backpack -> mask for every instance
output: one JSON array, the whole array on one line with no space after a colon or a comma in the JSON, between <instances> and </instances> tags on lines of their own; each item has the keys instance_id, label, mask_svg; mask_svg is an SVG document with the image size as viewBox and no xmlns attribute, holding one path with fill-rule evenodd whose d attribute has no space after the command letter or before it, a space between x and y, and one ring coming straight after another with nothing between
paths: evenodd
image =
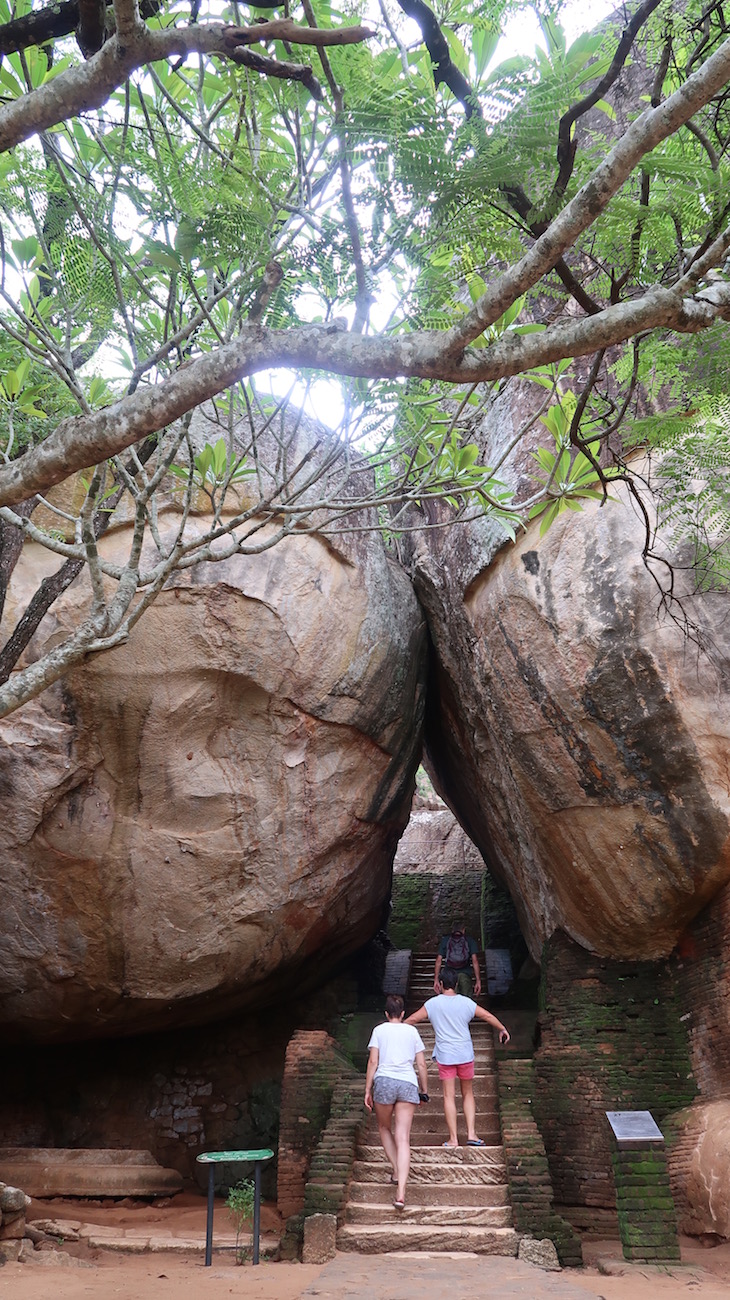
<instances>
[{"instance_id":1,"label":"backpack","mask_svg":"<svg viewBox=\"0 0 730 1300\"><path fill-rule=\"evenodd\" d=\"M446 949L445 964L453 968L459 968L468 966L470 957L469 942L465 934L455 936L451 934L447 940Z\"/></svg>"}]
</instances>

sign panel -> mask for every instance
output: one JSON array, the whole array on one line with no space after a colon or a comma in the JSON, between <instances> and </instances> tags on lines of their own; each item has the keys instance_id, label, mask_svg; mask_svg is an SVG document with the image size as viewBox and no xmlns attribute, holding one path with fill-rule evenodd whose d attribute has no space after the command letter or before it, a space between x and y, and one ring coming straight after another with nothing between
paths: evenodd
<instances>
[{"instance_id":1,"label":"sign panel","mask_svg":"<svg viewBox=\"0 0 730 1300\"><path fill-rule=\"evenodd\" d=\"M606 1115L618 1144L635 1142L639 1143L664 1142L663 1135L657 1125L649 1111L606 1111Z\"/></svg>"},{"instance_id":2,"label":"sign panel","mask_svg":"<svg viewBox=\"0 0 730 1300\"><path fill-rule=\"evenodd\" d=\"M259 1150L229 1151L204 1153L197 1156L196 1160L201 1163L242 1162L250 1162L267 1160L275 1156L272 1149L261 1149Z\"/></svg>"}]
</instances>

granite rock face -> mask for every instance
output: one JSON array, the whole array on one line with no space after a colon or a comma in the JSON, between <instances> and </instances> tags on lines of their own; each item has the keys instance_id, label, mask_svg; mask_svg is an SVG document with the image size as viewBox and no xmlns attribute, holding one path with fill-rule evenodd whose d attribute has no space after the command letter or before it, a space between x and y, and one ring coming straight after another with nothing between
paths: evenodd
<instances>
[{"instance_id":1,"label":"granite rock face","mask_svg":"<svg viewBox=\"0 0 730 1300\"><path fill-rule=\"evenodd\" d=\"M1 806L0 1017L6 1036L50 1041L145 1031L207 1021L281 997L306 971L310 982L368 939L380 923L395 845L408 817L420 744L424 667L424 623L409 581L389 560L376 534L356 534L349 539L289 538L259 555L198 566L177 577L135 627L128 643L91 660L0 725ZM80 579L54 607L31 649L36 654L74 621L89 596ZM9 608L22 608L51 560L31 545L15 570ZM103 551L112 556L129 544L128 528L118 526L101 539Z\"/></svg>"},{"instance_id":2,"label":"granite rock face","mask_svg":"<svg viewBox=\"0 0 730 1300\"><path fill-rule=\"evenodd\" d=\"M484 862L478 850L465 833L448 808L424 808L414 807L408 824L398 845L394 863L394 873L410 874L424 872L440 875L457 874L473 871L484 871Z\"/></svg>"},{"instance_id":3,"label":"granite rock face","mask_svg":"<svg viewBox=\"0 0 730 1300\"><path fill-rule=\"evenodd\" d=\"M730 1235L730 1100L723 1099L706 1102L698 1102L670 1117L674 1138L668 1158L668 1163L673 1197L677 1208L679 1231L690 1236L713 1234L728 1239Z\"/></svg>"},{"instance_id":4,"label":"granite rock face","mask_svg":"<svg viewBox=\"0 0 730 1300\"><path fill-rule=\"evenodd\" d=\"M435 655L426 724L427 765L438 787L496 875L511 889L533 957L538 957L544 940L560 927L587 949L606 956L655 958L669 953L688 922L730 877L730 791L726 767L730 736L730 624L727 595L717 594L687 601L707 648L701 653L674 620L659 615L657 588L642 562L643 529L621 490L618 502L562 516L542 539L536 526L515 545L502 549L493 526L438 530L420 536L412 553L416 589L427 614Z\"/></svg>"}]
</instances>

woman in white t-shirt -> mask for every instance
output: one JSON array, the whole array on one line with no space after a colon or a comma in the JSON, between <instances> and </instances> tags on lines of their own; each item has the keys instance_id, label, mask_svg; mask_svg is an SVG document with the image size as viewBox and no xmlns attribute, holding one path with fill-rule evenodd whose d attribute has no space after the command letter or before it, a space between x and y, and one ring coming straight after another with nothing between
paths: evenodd
<instances>
[{"instance_id":1,"label":"woman in white t-shirt","mask_svg":"<svg viewBox=\"0 0 730 1300\"><path fill-rule=\"evenodd\" d=\"M405 1203L405 1189L410 1167L410 1134L414 1112L421 1100L428 1101L425 1048L418 1031L404 1023L404 1001L399 995L388 995L385 1005L386 1022L375 1028L370 1039L365 1092L365 1106L370 1110L375 1109L381 1143L392 1168L391 1182L397 1185L394 1207L403 1210Z\"/></svg>"}]
</instances>

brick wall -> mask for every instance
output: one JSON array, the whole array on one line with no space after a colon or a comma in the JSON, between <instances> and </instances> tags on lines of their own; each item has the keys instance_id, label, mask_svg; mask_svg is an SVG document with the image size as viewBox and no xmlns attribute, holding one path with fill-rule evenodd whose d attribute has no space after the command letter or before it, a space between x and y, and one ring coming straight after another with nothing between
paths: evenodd
<instances>
[{"instance_id":1,"label":"brick wall","mask_svg":"<svg viewBox=\"0 0 730 1300\"><path fill-rule=\"evenodd\" d=\"M667 1114L690 1103L697 1092L671 962L643 963L615 962L593 956L562 934L555 934L546 946L543 958L543 1009L539 1015L540 1045L535 1056L536 1088L535 1113L548 1153L557 1206L616 1207L611 1160L610 1130L605 1110L649 1109L660 1124Z\"/></svg>"},{"instance_id":2,"label":"brick wall","mask_svg":"<svg viewBox=\"0 0 730 1300\"><path fill-rule=\"evenodd\" d=\"M683 1006L684 1023L688 1032L692 1065L700 1094L707 1100L730 1096L730 885L727 885L692 923L678 945L676 961L676 979Z\"/></svg>"},{"instance_id":3,"label":"brick wall","mask_svg":"<svg viewBox=\"0 0 730 1300\"><path fill-rule=\"evenodd\" d=\"M665 1149L638 1146L631 1150L612 1149L612 1162L616 1187L618 1218L624 1257L628 1260L655 1261L680 1260L676 1212L670 1189Z\"/></svg>"},{"instance_id":4,"label":"brick wall","mask_svg":"<svg viewBox=\"0 0 730 1300\"><path fill-rule=\"evenodd\" d=\"M388 926L388 937L395 947L420 951L435 950L442 934L448 932L454 919L458 917L464 920L468 930L481 944L481 903L483 870L462 871L457 875L412 871L394 874L392 889L392 908Z\"/></svg>"},{"instance_id":5,"label":"brick wall","mask_svg":"<svg viewBox=\"0 0 730 1300\"><path fill-rule=\"evenodd\" d=\"M300 1213L304 1209L306 1183L309 1175L310 1163L331 1115L333 1093L338 1082L346 1081L356 1076L353 1066L331 1037L323 1031L303 1030L294 1034L287 1047L282 1085L279 1135L277 1200L279 1212L286 1218Z\"/></svg>"},{"instance_id":6,"label":"brick wall","mask_svg":"<svg viewBox=\"0 0 730 1300\"><path fill-rule=\"evenodd\" d=\"M539 1239L550 1238L555 1243L560 1261L564 1266L579 1266L583 1263L580 1240L570 1224L555 1212L552 1182L544 1143L533 1116L532 1102L536 1083L532 1059L501 1059L498 1064L500 1115L510 1197L516 1230Z\"/></svg>"}]
</instances>

